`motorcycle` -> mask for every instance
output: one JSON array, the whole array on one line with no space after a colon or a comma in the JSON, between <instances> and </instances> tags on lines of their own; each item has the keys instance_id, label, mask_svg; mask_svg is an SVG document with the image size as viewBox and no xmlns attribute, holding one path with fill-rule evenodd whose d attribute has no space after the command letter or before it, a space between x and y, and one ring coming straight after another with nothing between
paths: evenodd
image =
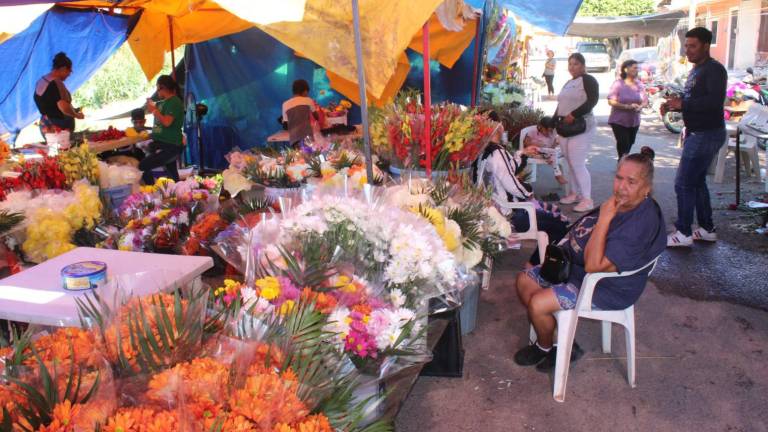
<instances>
[{"instance_id":1,"label":"motorcycle","mask_svg":"<svg viewBox=\"0 0 768 432\"><path fill-rule=\"evenodd\" d=\"M680 134L684 126L682 112L668 110L665 101L669 98L682 98L684 90L683 86L677 82L672 83L667 83L661 93L660 98L664 100L659 104L659 113L663 123L667 130L676 134Z\"/></svg>"}]
</instances>

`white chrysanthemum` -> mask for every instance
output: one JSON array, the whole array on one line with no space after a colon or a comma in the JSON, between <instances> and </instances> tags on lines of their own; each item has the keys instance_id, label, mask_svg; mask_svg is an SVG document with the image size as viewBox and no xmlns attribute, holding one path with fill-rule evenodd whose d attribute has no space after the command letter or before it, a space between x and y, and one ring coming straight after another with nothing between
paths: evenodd
<instances>
[{"instance_id":1,"label":"white chrysanthemum","mask_svg":"<svg viewBox=\"0 0 768 432\"><path fill-rule=\"evenodd\" d=\"M456 261L463 265L468 269L471 269L478 265L482 261L483 257L483 253L481 248L472 246L468 248L462 247L458 248L455 253Z\"/></svg>"},{"instance_id":2,"label":"white chrysanthemum","mask_svg":"<svg viewBox=\"0 0 768 432\"><path fill-rule=\"evenodd\" d=\"M327 323L323 328L324 331L334 334L334 339L339 343L343 343L344 339L350 330L348 319L350 314L350 310L343 306L336 309L329 315Z\"/></svg>"},{"instance_id":3,"label":"white chrysanthemum","mask_svg":"<svg viewBox=\"0 0 768 432\"><path fill-rule=\"evenodd\" d=\"M394 308L398 308L402 307L406 301L406 297L400 289L396 288L390 292L389 298Z\"/></svg>"},{"instance_id":4,"label":"white chrysanthemum","mask_svg":"<svg viewBox=\"0 0 768 432\"><path fill-rule=\"evenodd\" d=\"M502 215L495 206L490 206L486 208L486 213L490 220L490 231L493 233L505 238L509 237L512 233L512 227L507 218Z\"/></svg>"}]
</instances>

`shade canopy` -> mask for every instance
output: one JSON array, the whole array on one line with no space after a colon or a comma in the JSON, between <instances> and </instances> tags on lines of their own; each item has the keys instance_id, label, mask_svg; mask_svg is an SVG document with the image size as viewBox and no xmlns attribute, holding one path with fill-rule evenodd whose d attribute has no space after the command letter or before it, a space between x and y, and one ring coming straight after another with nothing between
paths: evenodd
<instances>
[{"instance_id":1,"label":"shade canopy","mask_svg":"<svg viewBox=\"0 0 768 432\"><path fill-rule=\"evenodd\" d=\"M680 19L684 18L688 15L680 10L674 12L624 17L578 17L574 20L567 33L570 36L601 38L606 37L628 37L636 35L645 35L662 37L667 36L675 29Z\"/></svg>"},{"instance_id":2,"label":"shade canopy","mask_svg":"<svg viewBox=\"0 0 768 432\"><path fill-rule=\"evenodd\" d=\"M0 62L0 134L8 132L15 133L38 118L39 114L33 100L33 94L37 80L50 71L52 67L52 57L59 52L66 52L73 62L73 72L66 82L67 87L73 92L89 78L114 52L125 41L129 25L128 17L92 11L81 11L58 7L54 7L40 16L25 30L0 44L0 58L16 60Z\"/></svg>"}]
</instances>

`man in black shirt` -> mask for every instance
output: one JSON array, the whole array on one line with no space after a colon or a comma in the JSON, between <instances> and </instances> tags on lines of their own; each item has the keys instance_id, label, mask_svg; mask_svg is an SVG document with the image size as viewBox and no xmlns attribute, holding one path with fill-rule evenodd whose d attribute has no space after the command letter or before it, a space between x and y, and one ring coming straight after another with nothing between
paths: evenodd
<instances>
[{"instance_id":1,"label":"man in black shirt","mask_svg":"<svg viewBox=\"0 0 768 432\"><path fill-rule=\"evenodd\" d=\"M83 113L72 106L72 97L64 82L72 72L72 61L61 51L54 58L51 72L40 78L35 86L34 101L41 115L40 130L49 145L54 151L68 148L70 135L75 129L75 119L84 119Z\"/></svg>"},{"instance_id":2,"label":"man in black shirt","mask_svg":"<svg viewBox=\"0 0 768 432\"><path fill-rule=\"evenodd\" d=\"M684 146L675 180L675 189L677 197L678 218L675 224L677 230L668 236L668 247L690 247L694 240L714 242L717 238L713 221L709 192L706 183L707 170L721 147L727 141L723 112L727 83L727 70L710 56L711 32L702 26L687 31L685 46L687 58L695 66L689 74L682 98L672 98L667 101L668 109L682 111L686 132ZM694 210L700 227L692 231Z\"/></svg>"}]
</instances>

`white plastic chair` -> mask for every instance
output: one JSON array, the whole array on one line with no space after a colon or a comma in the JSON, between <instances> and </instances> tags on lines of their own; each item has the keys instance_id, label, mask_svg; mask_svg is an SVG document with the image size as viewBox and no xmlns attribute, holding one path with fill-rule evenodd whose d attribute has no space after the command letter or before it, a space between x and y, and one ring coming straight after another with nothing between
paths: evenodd
<instances>
[{"instance_id":1,"label":"white plastic chair","mask_svg":"<svg viewBox=\"0 0 768 432\"><path fill-rule=\"evenodd\" d=\"M518 202L516 203L510 203L504 206L507 209L513 210L517 209L526 211L528 213L529 225L529 229L524 232L516 232L515 235L518 240L535 240L537 243L540 260L543 263L547 245L549 242L548 234L546 232L538 230L536 211L534 204L530 202Z\"/></svg>"},{"instance_id":2,"label":"white plastic chair","mask_svg":"<svg viewBox=\"0 0 768 432\"><path fill-rule=\"evenodd\" d=\"M535 240L537 243L539 253L540 261L543 262L547 244L549 243L548 234L542 231L540 232L538 228L536 212L536 208L532 202L519 202L511 203L511 202L503 205L505 210L515 210L517 209L526 211L528 215L529 229L524 232L516 232L515 235L518 240ZM482 171L477 174L477 184L482 185L483 172ZM487 286L484 281L485 286Z\"/></svg>"},{"instance_id":3,"label":"white plastic chair","mask_svg":"<svg viewBox=\"0 0 768 432\"><path fill-rule=\"evenodd\" d=\"M562 310L554 313L557 323L557 343L556 364L554 378L553 398L559 402L564 402L572 348L577 326L578 317L602 321L602 351L607 354L611 352L611 338L612 322L622 325L625 330L627 357L627 378L629 384L633 389L636 385L635 376L635 330L634 305L623 310L609 311L592 309L592 300L595 288L598 282L604 278L627 277L648 269L650 274L654 269L660 257L656 258L641 268L631 271L619 273L589 273L584 279L580 289L575 308L571 310ZM536 333L531 325L531 340L535 341Z\"/></svg>"},{"instance_id":4,"label":"white plastic chair","mask_svg":"<svg viewBox=\"0 0 768 432\"><path fill-rule=\"evenodd\" d=\"M537 179L537 165L548 165L546 161L542 159L528 157L528 163L531 168L531 175L530 182L535 183ZM529 133L536 129L536 125L524 128L520 131L519 148L521 152L524 148L524 143L525 139ZM563 170L567 169L567 164L561 164L563 158L562 151L560 154L561 156L554 162L561 165ZM566 194L570 193L566 184ZM565 174L565 171L562 172Z\"/></svg>"},{"instance_id":5,"label":"white plastic chair","mask_svg":"<svg viewBox=\"0 0 768 432\"><path fill-rule=\"evenodd\" d=\"M757 142L755 138L742 134L740 141L741 160L743 161L746 175L750 177L754 170L759 180L761 176ZM732 152L735 153L735 139L732 143L732 138L736 138L737 123L728 122L726 126L726 141L720 149L716 158L715 175L713 180L717 183L722 183L724 177L725 163L728 153ZM768 118L768 108L758 104L752 104L738 123L749 124Z\"/></svg>"}]
</instances>

